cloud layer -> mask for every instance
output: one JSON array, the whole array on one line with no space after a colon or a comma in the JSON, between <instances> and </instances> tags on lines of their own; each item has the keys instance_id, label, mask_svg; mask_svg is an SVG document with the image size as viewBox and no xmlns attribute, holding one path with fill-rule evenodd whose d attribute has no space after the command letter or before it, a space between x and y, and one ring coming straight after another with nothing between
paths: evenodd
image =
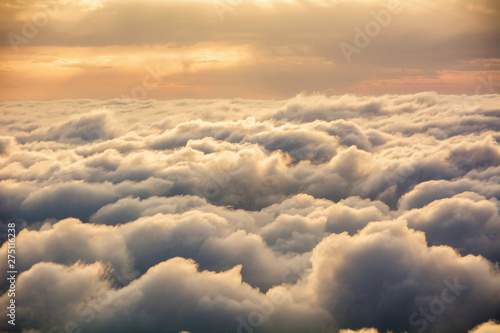
<instances>
[{"instance_id":1,"label":"cloud layer","mask_svg":"<svg viewBox=\"0 0 500 333\"><path fill-rule=\"evenodd\" d=\"M498 93L500 76L500 50L498 40L500 7L497 0L421 0L417 1L399 0L188 0L82 0L78 1L54 0L3 0L0 4L0 49L3 83L0 89L0 100L21 100L73 98L193 98L290 98L300 91L342 94L347 93L379 94L388 93L413 93L432 89L442 93ZM348 45L350 52L345 52L341 45Z\"/></svg>"},{"instance_id":2,"label":"cloud layer","mask_svg":"<svg viewBox=\"0 0 500 333\"><path fill-rule=\"evenodd\" d=\"M4 229L8 222L17 222L19 326L27 332L65 331L120 332L326 332L426 331L433 332L494 332L500 311L500 192L499 99L498 95L464 96L422 93L413 95L387 95L375 97L300 95L288 100L194 100L152 101L120 100L100 101L6 102L1 104L0 171L0 221ZM6 306L9 296L1 294L0 305ZM6 255L7 245L3 243L0 252ZM1 323L0 330L9 331L7 324ZM8 288L5 281L0 283L3 292Z\"/></svg>"}]
</instances>

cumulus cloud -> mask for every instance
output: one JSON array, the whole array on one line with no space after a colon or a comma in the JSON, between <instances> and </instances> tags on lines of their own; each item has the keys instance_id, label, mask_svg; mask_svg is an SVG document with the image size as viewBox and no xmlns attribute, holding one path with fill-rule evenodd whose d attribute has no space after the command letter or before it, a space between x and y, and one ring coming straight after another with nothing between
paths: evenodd
<instances>
[{"instance_id":1,"label":"cumulus cloud","mask_svg":"<svg viewBox=\"0 0 500 333\"><path fill-rule=\"evenodd\" d=\"M500 330L500 325L494 321L489 321L487 322L479 325L473 329L468 331L468 332L473 333L492 333L497 332L499 328ZM343 329L338 332L343 333L379 333L379 331L373 328L364 328L356 331L347 329Z\"/></svg>"},{"instance_id":2,"label":"cumulus cloud","mask_svg":"<svg viewBox=\"0 0 500 333\"><path fill-rule=\"evenodd\" d=\"M22 319L17 321L19 328L46 331L52 330L60 325L78 318L79 307L87 301L97 298L109 289L109 284L105 277L105 268L101 264L85 265L78 263L68 267L48 262L35 265L28 271L20 275L16 284L17 312L23 313ZM0 303L6 308L10 300L6 292L0 298ZM0 327L3 331L10 331L11 327L3 320Z\"/></svg>"},{"instance_id":3,"label":"cumulus cloud","mask_svg":"<svg viewBox=\"0 0 500 333\"><path fill-rule=\"evenodd\" d=\"M233 330L242 327L270 328L269 317L280 327L287 327L293 331L315 327L328 316L323 312L305 305L292 303L290 292L280 287L270 290L265 294L243 282L240 275L241 265L222 272L199 271L195 261L177 257L154 266L138 279L120 289L112 289L104 277L104 268L101 264L85 265L77 264L69 267L48 263L39 264L19 276L19 285L24 290L17 296L20 303L27 304L26 310L31 311L20 320L21 326L42 330L49 328L63 329L68 326L98 332L120 331L125 332L148 332L160 327L167 332L178 332L183 329L193 331L216 332L222 330ZM48 292L53 292L47 300L44 293L38 293L37 290L44 290L51 286ZM8 298L4 295L0 299L0 303L7 304ZM249 314L253 313L257 315L255 322ZM47 308L54 311L46 313Z\"/></svg>"},{"instance_id":4,"label":"cumulus cloud","mask_svg":"<svg viewBox=\"0 0 500 333\"><path fill-rule=\"evenodd\" d=\"M54 141L72 143L90 142L111 139L117 133L118 129L110 111L100 110L96 110L89 113L72 117L68 120L60 124L50 126L50 127L36 130L28 135L15 138L22 143L32 141Z\"/></svg>"},{"instance_id":5,"label":"cumulus cloud","mask_svg":"<svg viewBox=\"0 0 500 333\"><path fill-rule=\"evenodd\" d=\"M462 253L482 255L494 262L500 262L500 222L498 201L494 199L486 200L482 197L470 192L465 192L450 198L436 200L421 209L415 209L404 213L401 217L407 220L411 227L425 232L428 242L434 245L450 245Z\"/></svg>"},{"instance_id":6,"label":"cumulus cloud","mask_svg":"<svg viewBox=\"0 0 500 333\"><path fill-rule=\"evenodd\" d=\"M498 313L500 278L497 267L481 257L461 257L450 247L428 247L424 233L411 230L402 222L389 221L387 222L372 222L355 236L350 236L345 233L332 235L324 239L313 252L312 261L312 273L304 278L305 292L303 297L311 297L328 310L341 327L354 327L359 328L372 325L383 330L431 329L431 331L452 330L458 331L466 327L471 327L490 318ZM449 302L439 301L448 292L456 295L448 297ZM429 317L421 313L420 308L430 313ZM435 308L434 300L438 300L439 308ZM459 312L468 315L456 317Z\"/></svg>"},{"instance_id":7,"label":"cumulus cloud","mask_svg":"<svg viewBox=\"0 0 500 333\"><path fill-rule=\"evenodd\" d=\"M416 331L424 325L429 332L449 331L458 332L495 330L500 311L500 214L500 144L497 95L469 97L464 105L464 96L422 93L413 95L355 96L299 95L289 100L256 101L242 100L100 101L80 100L44 102L2 103L4 130L0 139L0 225L17 222L19 324L27 332L74 329L96 332L148 332L160 329L170 332L277 332L356 332ZM6 305L8 282L2 280L0 302ZM0 254L7 255L7 243L2 243ZM59 284L62 291L45 294ZM26 111L37 108L44 117Z\"/></svg>"}]
</instances>

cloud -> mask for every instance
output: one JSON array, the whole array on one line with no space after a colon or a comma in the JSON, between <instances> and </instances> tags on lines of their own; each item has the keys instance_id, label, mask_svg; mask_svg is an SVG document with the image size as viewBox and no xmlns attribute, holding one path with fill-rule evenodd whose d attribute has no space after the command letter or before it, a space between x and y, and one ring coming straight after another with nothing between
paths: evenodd
<instances>
[{"instance_id":1,"label":"cloud","mask_svg":"<svg viewBox=\"0 0 500 333\"><path fill-rule=\"evenodd\" d=\"M493 321L489 321L480 325L479 325L473 329L468 331L468 332L475 333L494 333L499 327L499 325ZM351 330L346 329L340 330L340 333L379 333L379 331L373 328L364 328L362 329L357 331Z\"/></svg>"},{"instance_id":2,"label":"cloud","mask_svg":"<svg viewBox=\"0 0 500 333\"><path fill-rule=\"evenodd\" d=\"M55 309L48 314L44 311L35 311L28 307L29 313L19 321L24 328L45 330L47 327L63 329L69 325L75 328L87 329L96 332L122 331L146 332L161 327L169 332L178 332L182 330L213 332L224 330L233 330L239 327L270 326L263 319L271 317L282 327L287 327L293 330L316 326L315 320L323 320L327 317L323 312L291 302L291 295L282 288L273 289L264 294L241 281L240 266L218 273L207 271L199 271L195 261L180 258L174 258L150 268L141 278L118 290L111 288L104 277L104 268L101 264L87 265L78 264L68 267L46 263L37 265L19 276L18 285L24 289L18 296L18 301L23 304L47 304L45 308ZM53 291L48 300L42 291L51 285L49 291ZM0 300L1 304L6 304L8 298L4 295ZM252 319L253 312L257 317L257 325Z\"/></svg>"},{"instance_id":3,"label":"cloud","mask_svg":"<svg viewBox=\"0 0 500 333\"><path fill-rule=\"evenodd\" d=\"M487 321L489 322L480 325L472 330L471 330L468 332L475 333L492 333L500 329L500 324L494 321Z\"/></svg>"},{"instance_id":4,"label":"cloud","mask_svg":"<svg viewBox=\"0 0 500 333\"><path fill-rule=\"evenodd\" d=\"M293 266L298 266L301 261L308 258L306 253L303 257L301 252L293 256L273 252L258 234L248 233L241 228L254 229L254 220L246 215L247 225L241 223L245 215L228 211L217 213L216 207L205 207L206 212L194 209L182 214L175 213L169 214L158 213L118 226L95 225L74 219L67 219L51 225L46 223L40 231L23 230L17 238L20 260L18 266L19 271L27 270L36 263L47 261L70 265L80 261L88 263L102 262L110 266L117 273L125 276L130 280L136 276L136 270L143 274L148 268L168 259L178 256L196 259L204 269L223 270L239 265L244 265L242 272L245 281L266 290L282 282L282 276ZM7 243L0 250L7 254ZM182 203L183 198L174 198L174 202L178 201ZM185 198L188 205L190 198ZM272 259L272 264L267 260Z\"/></svg>"},{"instance_id":5,"label":"cloud","mask_svg":"<svg viewBox=\"0 0 500 333\"><path fill-rule=\"evenodd\" d=\"M103 264L97 263L85 265L78 263L68 266L51 263L37 263L19 276L18 285L22 290L16 298L22 304L37 304L45 300L47 287L59 285L61 289L51 295L51 309L65 309L49 314L29 308L29 316L22 316L20 320L22 327L37 329L64 327L70 321L72 326L97 332L115 330L145 332L163 326L170 332L186 329L192 331L218 331L245 327L265 331L288 327L291 331L309 329L315 331L328 326L352 327L373 324L383 331L389 327L415 328L415 322L407 319L422 306L428 308L448 287L446 308L437 314L429 326L432 330L471 328L498 312L498 290L500 275L488 261L479 257L461 257L450 247L427 247L424 234L407 228L405 224L397 221L371 223L356 235L332 234L313 250L312 271L305 271L297 284L286 284L275 286L264 293L244 282L241 271L248 262L225 270L201 271L193 260L175 257L152 266L139 277L118 288L110 287L114 278ZM111 228L88 225L88 229ZM9 299L4 294L0 302L4 303ZM457 323L456 313L462 314Z\"/></svg>"},{"instance_id":6,"label":"cloud","mask_svg":"<svg viewBox=\"0 0 500 333\"><path fill-rule=\"evenodd\" d=\"M102 206L96 213L91 216L90 221L102 224L116 224L123 223L135 220L142 216L152 216L158 213L171 214L180 213L208 205L206 200L196 196L176 197L159 197L153 196L143 200L137 198L127 197L110 204Z\"/></svg>"},{"instance_id":7,"label":"cloud","mask_svg":"<svg viewBox=\"0 0 500 333\"><path fill-rule=\"evenodd\" d=\"M422 208L411 210L403 214L401 218L406 219L411 227L425 232L427 240L433 245L450 245L462 253L469 254L482 255L494 262L500 262L500 223L498 201L494 199L487 200L468 191L450 198L437 200Z\"/></svg>"},{"instance_id":8,"label":"cloud","mask_svg":"<svg viewBox=\"0 0 500 333\"><path fill-rule=\"evenodd\" d=\"M339 333L378 333L378 330L377 330L373 328L363 328L363 329L356 331L345 329L340 331Z\"/></svg>"},{"instance_id":9,"label":"cloud","mask_svg":"<svg viewBox=\"0 0 500 333\"><path fill-rule=\"evenodd\" d=\"M300 291L312 298L331 314L341 327L364 327L373 325L382 330L430 329L431 331L450 330L461 330L468 327L472 327L494 316L499 310L498 306L500 279L497 268L483 258L470 256L460 257L451 247L427 247L425 234L408 228L403 222L373 222L352 237L346 234L333 234L321 242L313 252L311 276L304 278L305 291ZM447 292L455 292L455 297L445 305L439 300L439 309L432 308L432 302ZM429 310L430 303L431 315L423 319L420 308Z\"/></svg>"},{"instance_id":10,"label":"cloud","mask_svg":"<svg viewBox=\"0 0 500 333\"><path fill-rule=\"evenodd\" d=\"M46 225L40 231L23 229L18 235L16 240L18 260L16 268L19 272L27 271L38 263L49 262L70 266L79 262L84 263L94 263L103 262L121 274L133 275L133 258L129 252L124 238L108 227L101 225L83 224L78 220L70 218L59 222L52 226ZM7 253L7 242L1 248L2 253ZM1 267L7 271L7 263L2 263Z\"/></svg>"},{"instance_id":11,"label":"cloud","mask_svg":"<svg viewBox=\"0 0 500 333\"><path fill-rule=\"evenodd\" d=\"M420 208L430 203L435 200L453 196L465 192L474 192L489 198L498 198L500 193L500 186L493 182L488 181L492 180L496 177L493 176L483 181L479 179L470 179L466 177L460 179L448 181L444 180L437 180L420 183L412 190L402 196L400 200L399 206L401 210L408 210L414 208ZM491 169L489 171L496 173L497 170Z\"/></svg>"},{"instance_id":12,"label":"cloud","mask_svg":"<svg viewBox=\"0 0 500 333\"><path fill-rule=\"evenodd\" d=\"M54 141L72 143L77 143L99 141L113 138L117 133L118 129L114 120L111 112L103 110L96 110L86 114L72 117L68 120L60 124L36 131L26 136L21 136L15 139L23 143L31 141Z\"/></svg>"},{"instance_id":13,"label":"cloud","mask_svg":"<svg viewBox=\"0 0 500 333\"><path fill-rule=\"evenodd\" d=\"M95 332L167 330L176 333L183 331L314 332L349 330L412 331L425 325L430 332L470 330L490 320L499 320L500 203L499 168L498 95L468 97L430 93L355 97L300 94L288 100L72 100L2 103L2 128L0 163L0 225L16 222L20 302L19 323L25 331L67 330L65 325ZM7 302L8 281L2 281L0 302ZM59 284L64 287L50 299L44 293ZM450 293L450 285L467 286L458 295ZM47 315L41 309L44 301L53 308ZM0 252L6 255L8 246L3 242ZM88 138L85 132L102 133Z\"/></svg>"},{"instance_id":14,"label":"cloud","mask_svg":"<svg viewBox=\"0 0 500 333\"><path fill-rule=\"evenodd\" d=\"M23 314L21 319L16 320L16 326L27 330L30 329L44 331L51 330L67 322L78 319L79 307L87 301L98 297L109 289L109 285L105 277L105 267L97 263L92 265L75 264L69 267L46 262L35 265L28 271L20 275L16 283L16 307L18 312ZM0 303L6 307L10 299L6 293L0 297ZM2 321L0 328L6 332L11 329L10 325Z\"/></svg>"}]
</instances>

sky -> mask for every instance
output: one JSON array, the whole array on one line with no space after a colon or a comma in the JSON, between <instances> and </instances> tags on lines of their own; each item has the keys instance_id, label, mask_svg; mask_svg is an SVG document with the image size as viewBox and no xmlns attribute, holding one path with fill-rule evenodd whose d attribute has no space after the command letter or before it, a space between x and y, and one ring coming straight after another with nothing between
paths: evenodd
<instances>
[{"instance_id":1,"label":"sky","mask_svg":"<svg viewBox=\"0 0 500 333\"><path fill-rule=\"evenodd\" d=\"M403 333L500 333L500 23L500 1L478 0L405 1L389 0L184 0L0 0L0 286L0 332L12 333Z\"/></svg>"},{"instance_id":2,"label":"sky","mask_svg":"<svg viewBox=\"0 0 500 333\"><path fill-rule=\"evenodd\" d=\"M494 333L500 330L500 258L500 96L495 94L465 97L425 92L416 94L371 96L304 94L285 100L212 99L168 100L114 100L70 99L54 101L13 101L1 103L0 170L0 222L17 224L17 327L27 333L50 332L269 332L357 333L416 332ZM1 280L0 308L9 305L8 281ZM0 332L14 332L13 327L2 319ZM8 241L0 247L2 258L7 255ZM0 271L7 271L7 261L1 260Z\"/></svg>"},{"instance_id":3,"label":"sky","mask_svg":"<svg viewBox=\"0 0 500 333\"><path fill-rule=\"evenodd\" d=\"M475 94L479 78L491 76L490 82L500 80L499 2L495 0L406 0L231 0L75 0L3 0L1 4L0 43L1 100L41 100L68 98L90 98L103 99L131 97L140 99L203 98L291 98L299 92L334 94L354 93L359 94L412 93L427 91L446 93ZM482 88L479 93L492 93L495 87Z\"/></svg>"}]
</instances>

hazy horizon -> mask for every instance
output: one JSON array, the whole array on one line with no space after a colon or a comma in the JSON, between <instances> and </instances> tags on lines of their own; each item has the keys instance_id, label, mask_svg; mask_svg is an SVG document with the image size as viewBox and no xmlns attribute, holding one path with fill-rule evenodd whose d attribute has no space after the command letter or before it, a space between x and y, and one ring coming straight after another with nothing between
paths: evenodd
<instances>
[{"instance_id":1,"label":"hazy horizon","mask_svg":"<svg viewBox=\"0 0 500 333\"><path fill-rule=\"evenodd\" d=\"M419 1L397 0L332 1L328 0L154 0L136 1L100 0L54 1L7 0L0 3L2 16L0 51L2 83L0 100L45 100L67 98L92 98L107 99L129 97L143 99L218 98L287 99L301 92L340 95L348 93L372 95L434 91L447 94L474 94L494 93L498 86L490 83L500 81L499 2L491 0L470 1L462 0Z\"/></svg>"}]
</instances>

